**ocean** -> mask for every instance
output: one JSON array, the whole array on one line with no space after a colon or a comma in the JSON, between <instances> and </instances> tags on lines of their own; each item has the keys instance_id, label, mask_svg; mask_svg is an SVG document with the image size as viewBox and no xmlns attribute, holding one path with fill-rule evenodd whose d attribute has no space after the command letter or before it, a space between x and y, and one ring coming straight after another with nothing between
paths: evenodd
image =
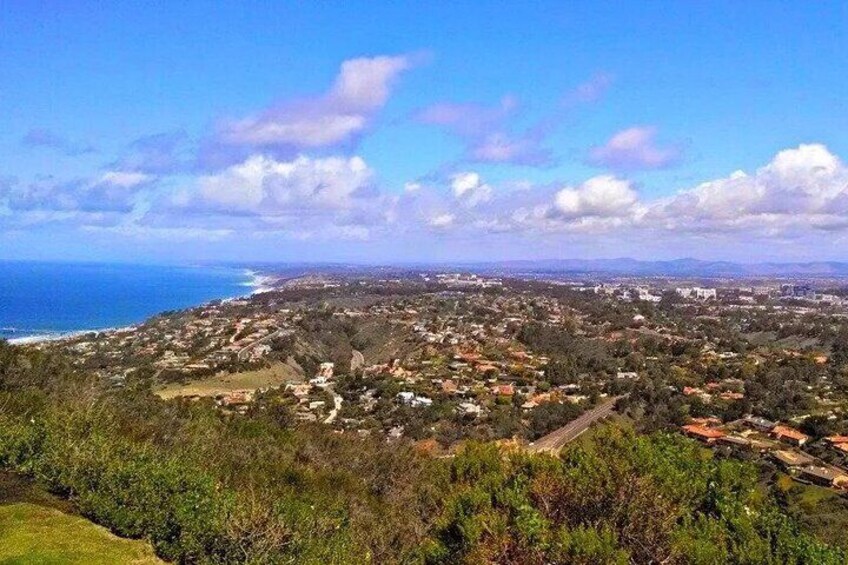
<instances>
[{"instance_id":1,"label":"ocean","mask_svg":"<svg viewBox=\"0 0 848 565\"><path fill-rule=\"evenodd\" d=\"M123 327L139 323L160 312L191 307L216 299L230 298L249 294L257 278L249 271L232 268L29 262L0 262L0 337L14 342L53 337L81 331Z\"/></svg>"}]
</instances>

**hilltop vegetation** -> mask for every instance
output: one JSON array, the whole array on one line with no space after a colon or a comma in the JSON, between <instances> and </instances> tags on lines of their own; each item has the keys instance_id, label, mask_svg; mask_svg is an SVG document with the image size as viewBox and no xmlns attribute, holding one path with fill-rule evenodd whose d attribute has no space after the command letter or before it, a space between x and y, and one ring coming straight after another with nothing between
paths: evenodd
<instances>
[{"instance_id":1,"label":"hilltop vegetation","mask_svg":"<svg viewBox=\"0 0 848 565\"><path fill-rule=\"evenodd\" d=\"M466 444L453 459L431 459L404 442L392 443L330 433L320 426L294 425L270 402L259 401L245 416L224 415L209 402L161 401L142 383L129 382L122 391L104 387L101 381L71 369L61 357L0 344L0 466L34 478L71 502L85 516L125 537L148 539L162 558L187 563L644 563L844 563L845 554L810 537L777 507L769 492L756 489L757 469L743 462L717 459L690 441L674 435L637 436L626 428L610 427L569 448L560 458L505 452L492 444Z\"/></svg>"}]
</instances>

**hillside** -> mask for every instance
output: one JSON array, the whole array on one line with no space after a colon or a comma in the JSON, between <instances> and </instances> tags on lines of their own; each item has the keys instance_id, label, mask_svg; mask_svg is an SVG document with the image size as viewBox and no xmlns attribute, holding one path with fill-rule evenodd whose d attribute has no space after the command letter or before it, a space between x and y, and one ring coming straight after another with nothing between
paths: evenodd
<instances>
[{"instance_id":1,"label":"hillside","mask_svg":"<svg viewBox=\"0 0 848 565\"><path fill-rule=\"evenodd\" d=\"M69 370L61 358L0 345L0 467L27 475L68 498L75 510L123 536L149 539L160 557L178 562L225 563L719 563L845 563L845 553L814 539L780 509L770 493L757 489L757 469L751 464L717 458L678 434L637 435L628 427L610 426L569 447L560 458L503 450L493 443L468 442L449 459L430 458L405 441L391 443L331 432L319 426L294 424L271 402L262 402L242 417L226 416L206 402L164 401L132 383L122 390L105 389L99 381ZM113 555L111 563L146 558L123 544L105 548L105 532L55 510L17 503L5 508L4 547L9 558L35 551L65 551L69 539L75 549ZM51 559L53 554L35 554L35 563ZM84 554L71 556L94 564Z\"/></svg>"}]
</instances>

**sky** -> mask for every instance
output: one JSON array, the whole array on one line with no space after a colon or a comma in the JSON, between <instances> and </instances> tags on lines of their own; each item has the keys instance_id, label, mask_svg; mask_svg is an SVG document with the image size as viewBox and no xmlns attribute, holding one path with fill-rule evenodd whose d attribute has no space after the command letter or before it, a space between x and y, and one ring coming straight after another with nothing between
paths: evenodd
<instances>
[{"instance_id":1,"label":"sky","mask_svg":"<svg viewBox=\"0 0 848 565\"><path fill-rule=\"evenodd\" d=\"M410 2L55 2L0 0L0 259L149 262L270 261L380 263L631 257L641 259L699 258L744 261L848 260L848 27L848 4L841 2L434 2L417 6Z\"/></svg>"}]
</instances>

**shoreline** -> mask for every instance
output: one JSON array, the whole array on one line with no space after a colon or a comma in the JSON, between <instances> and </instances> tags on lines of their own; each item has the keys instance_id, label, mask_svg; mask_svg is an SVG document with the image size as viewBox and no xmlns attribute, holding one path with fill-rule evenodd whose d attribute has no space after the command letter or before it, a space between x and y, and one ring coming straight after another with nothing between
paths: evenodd
<instances>
[{"instance_id":1,"label":"shoreline","mask_svg":"<svg viewBox=\"0 0 848 565\"><path fill-rule=\"evenodd\" d=\"M97 334L111 332L126 332L136 330L137 324L124 326L70 330L65 331L37 330L31 334L18 337L0 337L0 341L4 340L11 345L19 346L61 341L78 337L91 333ZM213 300L232 301L275 290L273 284L279 282L279 277L267 275L251 269L245 269L240 271L248 280L237 284L237 286L251 288L250 292L233 296L220 298ZM186 306L186 309L199 307L211 301ZM15 328L6 328L8 330L19 331Z\"/></svg>"}]
</instances>

